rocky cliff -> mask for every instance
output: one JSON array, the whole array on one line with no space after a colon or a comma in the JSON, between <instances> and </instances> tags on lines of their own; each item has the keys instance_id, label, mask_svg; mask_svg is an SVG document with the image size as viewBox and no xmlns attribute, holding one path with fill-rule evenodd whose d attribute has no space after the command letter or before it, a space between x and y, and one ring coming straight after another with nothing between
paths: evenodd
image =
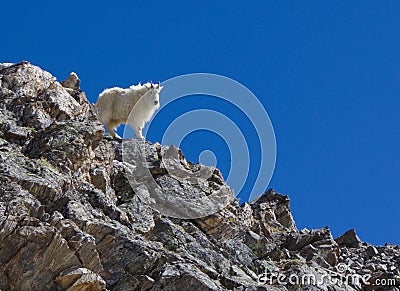
<instances>
[{"instance_id":1,"label":"rocky cliff","mask_svg":"<svg viewBox=\"0 0 400 291\"><path fill-rule=\"evenodd\" d=\"M187 219L170 218L157 211L130 186L123 160L121 141L112 139L104 132L83 92L79 89L79 79L74 73L61 84L49 73L26 62L15 64L0 64L0 290L397 290L400 282L400 249L395 245L373 246L360 241L352 229L334 241L328 228L312 230L298 230L291 214L288 197L270 190L252 203L239 205L217 169L212 169L212 175L203 181L190 179L202 165L192 165L177 148L177 155L172 162L188 174L178 182L163 166L172 158L165 154L170 148L157 144L143 143L146 161L157 184L168 193L171 188L183 195L190 196L223 190L231 195L229 204L217 213L203 218ZM140 178L134 170L131 174L140 184Z\"/></svg>"}]
</instances>

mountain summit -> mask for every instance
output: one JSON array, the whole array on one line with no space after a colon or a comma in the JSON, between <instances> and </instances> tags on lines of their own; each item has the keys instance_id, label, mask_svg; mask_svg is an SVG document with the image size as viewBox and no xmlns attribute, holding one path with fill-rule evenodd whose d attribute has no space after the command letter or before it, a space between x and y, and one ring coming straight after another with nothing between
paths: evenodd
<instances>
[{"instance_id":1,"label":"mountain summit","mask_svg":"<svg viewBox=\"0 0 400 291\"><path fill-rule=\"evenodd\" d=\"M177 196L191 198L223 193L228 203L215 214L196 218L173 218L154 207L158 202L141 193L142 177L134 168L129 174L123 158L123 141L114 139L104 133L103 125L98 121L92 107L79 87L80 80L74 72L61 84L49 73L26 62L15 64L0 64L0 290L397 290L400 283L400 249L395 245L375 246L360 241L353 229L334 240L328 227L314 230L298 230L290 210L289 198L271 189L253 202L240 205L218 169L190 163L179 149L158 144L141 143L146 165L152 178L174 204ZM178 177L170 174L165 164L171 164L184 175ZM206 177L198 176L200 171L207 171L211 174ZM132 178L139 188L132 188Z\"/></svg>"}]
</instances>

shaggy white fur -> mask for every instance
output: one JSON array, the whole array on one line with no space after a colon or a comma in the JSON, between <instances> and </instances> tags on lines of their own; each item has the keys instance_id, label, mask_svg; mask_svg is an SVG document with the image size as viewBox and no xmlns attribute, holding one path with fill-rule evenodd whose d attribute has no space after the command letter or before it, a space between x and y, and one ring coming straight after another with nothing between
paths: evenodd
<instances>
[{"instance_id":1,"label":"shaggy white fur","mask_svg":"<svg viewBox=\"0 0 400 291\"><path fill-rule=\"evenodd\" d=\"M141 85L133 85L126 89L116 87L104 90L100 95L95 105L98 117L101 122L105 124L107 131L115 138L121 138L115 133L114 129L120 125L128 123L135 131L136 138L144 140L142 132L145 122L149 121L155 112L159 107L159 93L163 87L159 84L155 85L151 82Z\"/></svg>"}]
</instances>

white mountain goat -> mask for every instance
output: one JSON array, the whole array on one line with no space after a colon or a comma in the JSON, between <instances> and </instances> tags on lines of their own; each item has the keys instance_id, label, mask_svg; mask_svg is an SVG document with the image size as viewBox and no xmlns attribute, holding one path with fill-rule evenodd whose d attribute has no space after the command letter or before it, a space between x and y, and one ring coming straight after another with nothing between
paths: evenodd
<instances>
[{"instance_id":1,"label":"white mountain goat","mask_svg":"<svg viewBox=\"0 0 400 291\"><path fill-rule=\"evenodd\" d=\"M151 82L141 85L133 85L126 89L116 87L104 90L100 95L95 105L98 117L101 122L105 124L107 131L115 138L121 138L115 133L114 129L120 125L128 123L135 131L136 138L144 140L142 132L145 122L148 122L160 105L159 100L159 93L163 87L159 82L156 86Z\"/></svg>"}]
</instances>

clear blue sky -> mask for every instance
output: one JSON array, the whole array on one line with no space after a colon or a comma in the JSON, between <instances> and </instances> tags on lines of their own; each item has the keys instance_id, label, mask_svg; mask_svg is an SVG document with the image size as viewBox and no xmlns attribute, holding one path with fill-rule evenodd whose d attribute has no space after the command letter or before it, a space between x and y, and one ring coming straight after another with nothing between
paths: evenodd
<instances>
[{"instance_id":1,"label":"clear blue sky","mask_svg":"<svg viewBox=\"0 0 400 291\"><path fill-rule=\"evenodd\" d=\"M1 4L1 29L0 62L13 62L27 60L44 68L61 80L74 70L82 80L81 86L93 103L104 88L112 86L127 86L140 81L162 81L181 74L197 72L206 72L224 75L241 82L258 96L268 112L274 126L277 142L277 164L270 186L290 196L292 208L298 227L317 228L329 225L335 237L350 228L355 228L361 239L375 244L394 243L400 244L399 220L400 142L400 1L214 1L6 1ZM191 156L189 143L187 153Z\"/></svg>"}]
</instances>

